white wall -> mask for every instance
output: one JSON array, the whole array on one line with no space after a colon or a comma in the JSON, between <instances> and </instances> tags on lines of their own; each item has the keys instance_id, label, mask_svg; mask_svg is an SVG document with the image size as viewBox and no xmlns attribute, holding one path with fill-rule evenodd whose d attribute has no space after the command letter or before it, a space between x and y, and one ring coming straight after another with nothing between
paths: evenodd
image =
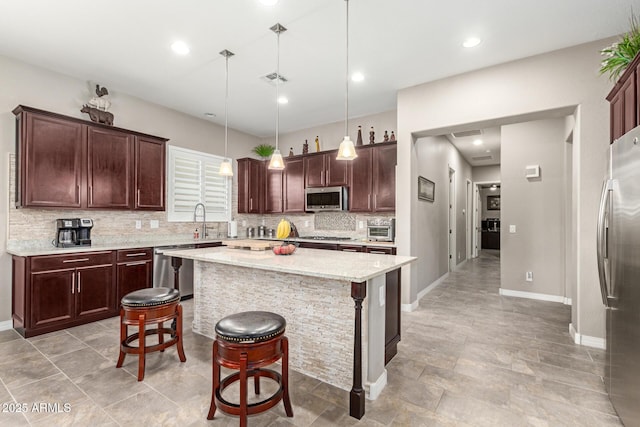
<instances>
[{"instance_id":1,"label":"white wall","mask_svg":"<svg viewBox=\"0 0 640 427\"><path fill-rule=\"evenodd\" d=\"M10 112L20 104L88 120L88 116L79 112L81 105L89 100L93 94L94 86L86 82L4 57L0 55L0 80L2 87L0 94L0 173L3 182L2 191L4 196L0 198L0 220L5 226L0 228L0 321L7 321L11 319L11 256L5 252L7 237L9 198L9 153L15 153L15 116ZM119 93L111 93L111 100L115 126L171 139L169 144L220 155L224 154L224 127ZM260 140L256 137L230 130L229 135L229 154L232 158L245 157Z\"/></svg>"},{"instance_id":2,"label":"white wall","mask_svg":"<svg viewBox=\"0 0 640 427\"><path fill-rule=\"evenodd\" d=\"M473 181L478 182L482 182L487 183L492 182L496 182L496 183L500 181L500 165L493 165L489 166L476 166L472 168Z\"/></svg>"},{"instance_id":3,"label":"white wall","mask_svg":"<svg viewBox=\"0 0 640 427\"><path fill-rule=\"evenodd\" d=\"M471 167L462 157L456 148L443 136L420 138L415 143L417 167L417 174L435 182L435 193L434 202L428 202L417 199L417 190L409 195L416 202L416 221L413 225L416 237L420 244L412 254L420 259L415 263L419 280L416 287L411 289L413 302L418 293L449 271L448 261L449 175L449 168L455 169L456 217L456 251L459 255L455 263L458 264L466 259L467 236L465 223L466 215L462 211L471 211L466 206L466 180L471 178ZM409 191L407 186L398 192L405 194ZM403 275L403 289L405 289L405 279Z\"/></svg>"},{"instance_id":4,"label":"white wall","mask_svg":"<svg viewBox=\"0 0 640 427\"><path fill-rule=\"evenodd\" d=\"M398 193L398 245L400 255L419 255L425 252L426 244L415 231L419 225L418 202L411 196L415 194L418 171L415 134L443 134L442 130L467 124L514 123L545 117L546 112L561 111L564 116L576 110L576 122L573 138L573 204L575 233L572 247L577 261L569 267L575 270L576 288L572 309L577 311L574 326L580 334L595 337L605 337L604 312L600 299L595 252L596 221L601 182L605 172L605 164L601 161L608 147L609 120L608 105L605 98L613 85L606 78L598 75L601 49L612 43L612 38L519 60L401 90L398 95L398 175L397 188L404 191ZM417 274L419 264L426 261L421 259L403 271L403 304L411 303L422 284Z\"/></svg>"},{"instance_id":5,"label":"white wall","mask_svg":"<svg viewBox=\"0 0 640 427\"><path fill-rule=\"evenodd\" d=\"M565 172L564 168L565 138L565 118L559 118L502 126L501 207L501 288L561 297L565 297L565 237L564 218ZM524 172L526 165L540 165L541 177L526 179ZM533 282L525 282L525 274L528 270L533 272ZM516 233L510 233L510 225L516 225Z\"/></svg>"}]
</instances>

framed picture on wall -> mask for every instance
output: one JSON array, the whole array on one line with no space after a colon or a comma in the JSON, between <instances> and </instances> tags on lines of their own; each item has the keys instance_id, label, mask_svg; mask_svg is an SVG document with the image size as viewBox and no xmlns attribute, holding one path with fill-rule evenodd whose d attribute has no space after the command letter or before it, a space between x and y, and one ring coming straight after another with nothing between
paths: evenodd
<instances>
[{"instance_id":1,"label":"framed picture on wall","mask_svg":"<svg viewBox=\"0 0 640 427\"><path fill-rule=\"evenodd\" d=\"M492 196L487 196L487 210L500 210L500 195L494 195Z\"/></svg>"},{"instance_id":2,"label":"framed picture on wall","mask_svg":"<svg viewBox=\"0 0 640 427\"><path fill-rule=\"evenodd\" d=\"M435 191L435 183L419 175L418 180L418 199L421 200L432 202L434 201Z\"/></svg>"}]
</instances>

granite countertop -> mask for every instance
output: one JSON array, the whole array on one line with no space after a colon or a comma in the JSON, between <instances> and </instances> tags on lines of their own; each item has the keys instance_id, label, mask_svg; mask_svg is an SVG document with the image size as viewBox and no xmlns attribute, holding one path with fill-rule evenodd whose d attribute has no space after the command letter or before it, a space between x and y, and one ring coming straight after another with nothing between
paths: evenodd
<instances>
[{"instance_id":1,"label":"granite countertop","mask_svg":"<svg viewBox=\"0 0 640 427\"><path fill-rule=\"evenodd\" d=\"M242 249L232 249L225 247L164 251L164 255L201 261L301 275L353 282L362 282L385 273L399 268L416 260L416 257L364 253L360 252L348 252L298 248L294 254L286 256L276 255L271 250L261 251L254 251Z\"/></svg>"},{"instance_id":2,"label":"granite countertop","mask_svg":"<svg viewBox=\"0 0 640 427\"><path fill-rule=\"evenodd\" d=\"M328 239L321 239L305 238L299 237L293 238L279 239L266 237L262 238L258 237L259 238L251 238L257 240L283 240L297 242L324 243L331 244L335 244L365 246L393 247L397 247L394 242L371 241L364 239L351 239L347 240L343 239L332 240Z\"/></svg>"},{"instance_id":3,"label":"granite countertop","mask_svg":"<svg viewBox=\"0 0 640 427\"><path fill-rule=\"evenodd\" d=\"M196 239L180 236L164 236L160 238L147 239L132 241L92 242L92 246L85 246L68 248L56 247L49 241L23 241L19 242L9 241L6 250L9 254L19 256L63 255L68 253L91 252L111 250L129 249L153 247L163 246L212 243L223 242L224 239Z\"/></svg>"}]
</instances>

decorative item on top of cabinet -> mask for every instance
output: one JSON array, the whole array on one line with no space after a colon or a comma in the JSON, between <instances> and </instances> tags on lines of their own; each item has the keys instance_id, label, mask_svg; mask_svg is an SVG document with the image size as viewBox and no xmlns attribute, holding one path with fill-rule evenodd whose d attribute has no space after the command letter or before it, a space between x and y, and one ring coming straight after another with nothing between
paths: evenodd
<instances>
[{"instance_id":1,"label":"decorative item on top of cabinet","mask_svg":"<svg viewBox=\"0 0 640 427\"><path fill-rule=\"evenodd\" d=\"M294 155L293 148L291 147L290 146L289 157L295 156Z\"/></svg>"},{"instance_id":2,"label":"decorative item on top of cabinet","mask_svg":"<svg viewBox=\"0 0 640 427\"><path fill-rule=\"evenodd\" d=\"M16 115L17 127L16 141L17 165L16 207L23 208L124 209L164 210L164 191L165 151L166 139L62 115L20 105L12 111ZM143 148L153 146L150 152Z\"/></svg>"},{"instance_id":3,"label":"decorative item on top of cabinet","mask_svg":"<svg viewBox=\"0 0 640 427\"><path fill-rule=\"evenodd\" d=\"M395 131L391 131L390 141L394 142L395 140L396 142L396 138L394 132Z\"/></svg>"},{"instance_id":4,"label":"decorative item on top of cabinet","mask_svg":"<svg viewBox=\"0 0 640 427\"><path fill-rule=\"evenodd\" d=\"M89 114L91 121L112 126L114 118L113 114L107 111L102 111L85 104L82 107L80 111L83 113Z\"/></svg>"},{"instance_id":5,"label":"decorative item on top of cabinet","mask_svg":"<svg viewBox=\"0 0 640 427\"><path fill-rule=\"evenodd\" d=\"M319 138L317 135L315 139L316 152L320 152L320 145Z\"/></svg>"},{"instance_id":6,"label":"decorative item on top of cabinet","mask_svg":"<svg viewBox=\"0 0 640 427\"><path fill-rule=\"evenodd\" d=\"M389 142L389 137L387 129L386 131L385 129L383 138L384 142Z\"/></svg>"},{"instance_id":7,"label":"decorative item on top of cabinet","mask_svg":"<svg viewBox=\"0 0 640 427\"><path fill-rule=\"evenodd\" d=\"M253 152L263 159L266 159L270 157L273 153L275 149L275 147L269 144L259 144L252 149L252 153Z\"/></svg>"},{"instance_id":8,"label":"decorative item on top of cabinet","mask_svg":"<svg viewBox=\"0 0 640 427\"><path fill-rule=\"evenodd\" d=\"M374 144L375 142L375 134L373 125L370 129L369 136L369 144Z\"/></svg>"},{"instance_id":9,"label":"decorative item on top of cabinet","mask_svg":"<svg viewBox=\"0 0 640 427\"><path fill-rule=\"evenodd\" d=\"M360 126L358 126L358 130L357 137L356 146L361 146L363 145L362 132L362 127Z\"/></svg>"},{"instance_id":10,"label":"decorative item on top of cabinet","mask_svg":"<svg viewBox=\"0 0 640 427\"><path fill-rule=\"evenodd\" d=\"M308 154L309 149L308 140L305 140L303 147L302 154Z\"/></svg>"}]
</instances>

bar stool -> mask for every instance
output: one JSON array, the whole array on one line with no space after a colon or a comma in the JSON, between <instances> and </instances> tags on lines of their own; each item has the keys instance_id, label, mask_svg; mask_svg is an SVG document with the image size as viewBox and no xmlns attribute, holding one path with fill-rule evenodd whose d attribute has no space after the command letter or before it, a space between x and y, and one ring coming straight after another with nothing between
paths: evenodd
<instances>
[{"instance_id":1,"label":"bar stool","mask_svg":"<svg viewBox=\"0 0 640 427\"><path fill-rule=\"evenodd\" d=\"M185 363L186 359L183 348L182 335L182 308L180 304L180 294L178 290L171 288L159 287L157 288L146 288L132 292L124 296L121 301L120 318L120 352L116 367L120 368L124 361L126 354L138 354L138 381L143 381L145 368L145 354L157 351L164 352L165 348L176 344L180 361ZM150 335L158 335L158 345L146 345L146 338ZM138 332L128 335L128 325L138 325ZM172 328L165 328L162 323L173 320ZM157 324L157 328L151 329L146 329L146 325ZM163 334L170 334L171 339L165 342ZM138 339L138 346L130 346L130 343Z\"/></svg>"},{"instance_id":2,"label":"bar stool","mask_svg":"<svg viewBox=\"0 0 640 427\"><path fill-rule=\"evenodd\" d=\"M215 325L216 339L213 344L213 382L211 404L207 419L213 420L217 406L223 413L240 416L240 427L247 426L247 416L268 410L282 400L288 417L294 417L290 401L288 385L288 339L284 335L286 322L283 317L275 313L260 311L235 313L222 319ZM248 377L254 377L254 390L256 395L260 394L260 377L266 377L278 382L279 388L272 396L255 403L248 404L247 387ZM239 404L232 403L221 397L224 389L239 380L240 389ZM272 364L282 358L282 374L262 367ZM220 380L220 366L239 371Z\"/></svg>"}]
</instances>

